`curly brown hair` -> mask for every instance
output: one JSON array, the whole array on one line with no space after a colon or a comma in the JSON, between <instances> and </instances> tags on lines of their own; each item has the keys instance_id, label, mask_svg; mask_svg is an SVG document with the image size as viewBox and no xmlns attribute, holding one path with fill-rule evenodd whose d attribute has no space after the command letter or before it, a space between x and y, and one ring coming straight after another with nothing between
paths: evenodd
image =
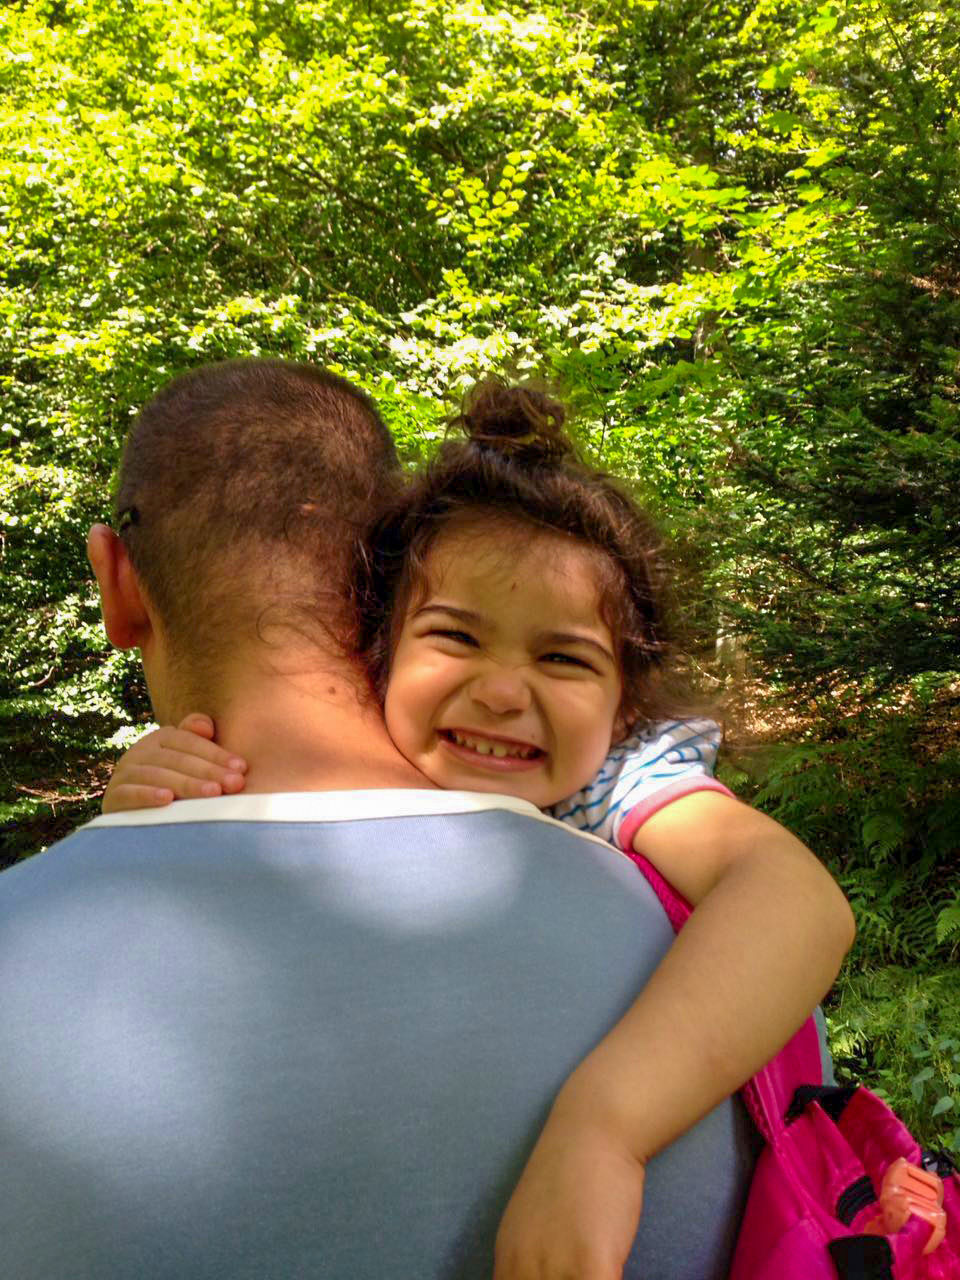
<instances>
[{"instance_id":1,"label":"curly brown hair","mask_svg":"<svg viewBox=\"0 0 960 1280\"><path fill-rule=\"evenodd\" d=\"M623 686L620 719L627 726L696 713L704 708L675 681L664 678L676 667L678 653L669 604L673 574L665 538L617 480L585 463L565 428L565 407L542 391L489 377L475 388L452 423L466 438L447 438L431 461L399 487L360 546L354 584L357 629L355 655L364 664L377 697L384 698L393 650L411 600L427 589L425 562L437 539L453 524L490 521L567 536L598 552L600 613L614 637Z\"/></svg>"}]
</instances>

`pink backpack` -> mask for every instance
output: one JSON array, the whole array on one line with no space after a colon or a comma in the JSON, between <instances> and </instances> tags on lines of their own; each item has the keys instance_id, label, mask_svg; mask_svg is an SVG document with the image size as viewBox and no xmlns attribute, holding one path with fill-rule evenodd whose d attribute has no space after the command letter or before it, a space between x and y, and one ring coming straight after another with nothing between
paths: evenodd
<instances>
[{"instance_id":1,"label":"pink backpack","mask_svg":"<svg viewBox=\"0 0 960 1280\"><path fill-rule=\"evenodd\" d=\"M867 1089L823 1086L819 1037L812 1017L774 1058L745 1085L741 1095L766 1144L757 1163L734 1256L729 1280L960 1280L960 1175L945 1153L924 1152L890 1108ZM690 906L642 857L632 855L664 907L676 931L690 915Z\"/></svg>"}]
</instances>

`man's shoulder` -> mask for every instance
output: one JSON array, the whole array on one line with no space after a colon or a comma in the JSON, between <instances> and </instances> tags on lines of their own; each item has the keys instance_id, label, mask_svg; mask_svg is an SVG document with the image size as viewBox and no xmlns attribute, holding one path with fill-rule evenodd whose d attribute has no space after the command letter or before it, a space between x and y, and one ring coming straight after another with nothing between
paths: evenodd
<instances>
[{"instance_id":1,"label":"man's shoulder","mask_svg":"<svg viewBox=\"0 0 960 1280\"><path fill-rule=\"evenodd\" d=\"M195 850L217 848L222 852L265 848L281 842L320 847L334 839L342 847L387 838L399 849L413 842L468 845L479 831L498 832L501 838L543 847L572 841L609 847L605 842L562 824L524 800L504 795L430 789L360 789L335 791L250 794L177 802L165 807L99 815L43 852L7 870L2 883L8 894L16 880L60 879L69 863L78 862L90 873L96 860L129 862L138 851L178 850L189 857Z\"/></svg>"},{"instance_id":2,"label":"man's shoulder","mask_svg":"<svg viewBox=\"0 0 960 1280\"><path fill-rule=\"evenodd\" d=\"M491 839L507 847L554 848L572 843L582 848L593 844L609 851L607 843L562 824L524 800L504 795L428 789L362 789L315 792L263 793L180 801L165 807L99 815L45 851L3 874L3 889L9 894L13 880L62 880L73 863L88 876L98 867L130 866L141 858L152 859L162 850L164 858L192 860L201 852L208 866L214 858L234 860L238 856L254 856L283 847L320 851L334 847L353 850L388 845L399 853L413 848L490 847Z\"/></svg>"},{"instance_id":3,"label":"man's shoulder","mask_svg":"<svg viewBox=\"0 0 960 1280\"><path fill-rule=\"evenodd\" d=\"M625 900L651 896L632 862L604 841L562 825L526 802L506 796L432 790L365 790L345 792L265 794L179 802L163 809L100 816L23 867L0 895L0 913L35 908L38 902L82 899L103 904L128 900L149 914L151 902L195 902L204 894L217 899L220 914L286 896L292 888L321 911L343 903L404 903L413 915L436 911L439 898L471 903L515 897L527 903L556 898L561 915L574 903L593 902L598 914L621 913Z\"/></svg>"}]
</instances>

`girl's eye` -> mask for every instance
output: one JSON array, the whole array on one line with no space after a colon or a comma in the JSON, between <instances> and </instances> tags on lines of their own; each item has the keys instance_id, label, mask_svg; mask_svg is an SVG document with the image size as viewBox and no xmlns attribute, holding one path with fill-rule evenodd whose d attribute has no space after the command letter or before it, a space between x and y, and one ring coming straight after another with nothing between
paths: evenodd
<instances>
[{"instance_id":1,"label":"girl's eye","mask_svg":"<svg viewBox=\"0 0 960 1280\"><path fill-rule=\"evenodd\" d=\"M541 660L551 664L568 665L588 670L594 669L588 662L573 655L559 652L544 654Z\"/></svg>"},{"instance_id":2,"label":"girl's eye","mask_svg":"<svg viewBox=\"0 0 960 1280\"><path fill-rule=\"evenodd\" d=\"M473 636L463 631L440 629L433 629L429 634L433 636L450 640L457 643L469 646L476 646L477 642Z\"/></svg>"}]
</instances>

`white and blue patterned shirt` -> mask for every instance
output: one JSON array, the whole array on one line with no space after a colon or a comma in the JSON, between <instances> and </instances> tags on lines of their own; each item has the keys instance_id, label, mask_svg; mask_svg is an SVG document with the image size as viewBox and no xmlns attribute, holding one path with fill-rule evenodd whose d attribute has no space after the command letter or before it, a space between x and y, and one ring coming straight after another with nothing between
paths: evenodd
<instances>
[{"instance_id":1,"label":"white and blue patterned shirt","mask_svg":"<svg viewBox=\"0 0 960 1280\"><path fill-rule=\"evenodd\" d=\"M719 725L707 718L681 721L661 722L636 731L627 739L613 748L595 778L583 789L549 809L551 816L579 829L592 833L629 852L634 834L645 817L656 811L667 798L674 799L694 791L708 789L731 794L712 777L722 733Z\"/></svg>"}]
</instances>

